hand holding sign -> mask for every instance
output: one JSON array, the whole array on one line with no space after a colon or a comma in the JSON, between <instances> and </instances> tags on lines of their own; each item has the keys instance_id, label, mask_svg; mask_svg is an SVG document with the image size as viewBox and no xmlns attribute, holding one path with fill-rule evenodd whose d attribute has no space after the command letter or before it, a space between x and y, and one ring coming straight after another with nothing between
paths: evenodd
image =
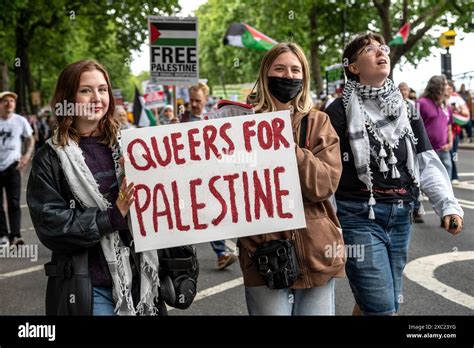
<instances>
[{"instance_id":1,"label":"hand holding sign","mask_svg":"<svg viewBox=\"0 0 474 348\"><path fill-rule=\"evenodd\" d=\"M124 218L128 215L130 208L134 201L134 196L135 190L133 182L127 185L126 177L124 177L119 191L119 195L116 201L116 205L120 212ZM124 165L124 159L122 156L119 161L120 166L123 167Z\"/></svg>"},{"instance_id":2,"label":"hand holding sign","mask_svg":"<svg viewBox=\"0 0 474 348\"><path fill-rule=\"evenodd\" d=\"M122 131L123 150L128 158L125 164L126 176L135 183L134 191L135 202L131 210L132 228L137 251L159 249L202 242L281 231L306 227L294 147L290 116L288 110L271 113L235 117L160 127L153 127Z\"/></svg>"}]
</instances>

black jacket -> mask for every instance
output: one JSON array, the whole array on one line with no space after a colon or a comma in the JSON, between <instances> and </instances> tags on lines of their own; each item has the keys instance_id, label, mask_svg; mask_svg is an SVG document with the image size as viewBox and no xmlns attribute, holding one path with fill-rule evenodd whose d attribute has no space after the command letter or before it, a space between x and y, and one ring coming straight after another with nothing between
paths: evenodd
<instances>
[{"instance_id":1,"label":"black jacket","mask_svg":"<svg viewBox=\"0 0 474 348\"><path fill-rule=\"evenodd\" d=\"M113 230L106 211L102 211L98 208L84 208L73 196L61 167L56 153L47 143L35 154L27 188L27 201L33 225L40 240L52 253L52 261L45 265L45 270L48 280L46 299L46 315L91 315L93 302L91 284L88 265L88 249L98 243L104 235L111 234ZM138 286L133 286L132 297L137 304L139 293ZM136 262L131 262L133 274L138 275ZM136 255L131 247L132 256L136 259Z\"/></svg>"}]
</instances>

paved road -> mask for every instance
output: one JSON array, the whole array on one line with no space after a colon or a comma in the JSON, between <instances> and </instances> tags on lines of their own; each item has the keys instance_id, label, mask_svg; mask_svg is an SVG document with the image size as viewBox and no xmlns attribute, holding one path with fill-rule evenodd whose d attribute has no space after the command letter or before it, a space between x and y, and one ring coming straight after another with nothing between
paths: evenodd
<instances>
[{"instance_id":1,"label":"paved road","mask_svg":"<svg viewBox=\"0 0 474 348\"><path fill-rule=\"evenodd\" d=\"M462 200L465 212L465 229L461 235L454 237L440 228L438 220L425 200L424 206L427 211L425 223L414 225L408 261L418 260L409 264L411 272L410 278L414 277L415 281L405 278L402 304L400 314L405 315L470 315L474 314L474 221L474 150L460 150L458 169L461 174L461 185L454 188L457 199ZM3 258L0 263L0 315L42 315L44 311L44 302L46 279L41 266L49 260L49 251L40 244L33 229L26 205L23 209L23 234L28 245L38 250L37 258ZM216 270L216 258L208 243L197 245L201 267L199 283L200 294L191 308L185 311L173 310L169 315L247 315L240 270L237 264L223 271ZM336 315L350 315L354 302L346 279L339 279L336 284ZM436 269L432 269L433 260L423 261L422 257L444 254L433 258L441 263ZM22 204L26 204L23 191ZM23 179L25 189L27 175ZM415 278L421 274L421 279Z\"/></svg>"}]
</instances>

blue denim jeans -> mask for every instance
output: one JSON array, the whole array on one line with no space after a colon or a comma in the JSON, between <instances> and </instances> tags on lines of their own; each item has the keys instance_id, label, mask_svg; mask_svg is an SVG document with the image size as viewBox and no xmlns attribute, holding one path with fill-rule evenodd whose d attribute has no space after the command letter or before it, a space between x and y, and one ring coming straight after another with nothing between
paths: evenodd
<instances>
[{"instance_id":1,"label":"blue denim jeans","mask_svg":"<svg viewBox=\"0 0 474 348\"><path fill-rule=\"evenodd\" d=\"M248 311L250 316L263 315L285 315L289 316L314 315L335 315L335 281L333 277L327 284L323 286L305 289L271 289L266 286L249 287L245 287L245 293Z\"/></svg>"},{"instance_id":2,"label":"blue denim jeans","mask_svg":"<svg viewBox=\"0 0 474 348\"><path fill-rule=\"evenodd\" d=\"M403 300L402 287L403 270L406 264L411 230L411 215L413 211L413 203L377 203L373 208L375 215L375 220L368 219L369 209L367 202L351 201L345 201L337 200L338 209L337 214L342 227L344 240L348 250L363 250L363 257L352 257L348 255L346 266L346 271L353 294L357 303L365 315L389 315L397 312L400 304Z\"/></svg>"},{"instance_id":3,"label":"blue denim jeans","mask_svg":"<svg viewBox=\"0 0 474 348\"><path fill-rule=\"evenodd\" d=\"M112 288L99 287L93 287L93 316L112 316L116 315L114 311L115 307L113 300Z\"/></svg>"},{"instance_id":4,"label":"blue denim jeans","mask_svg":"<svg viewBox=\"0 0 474 348\"><path fill-rule=\"evenodd\" d=\"M220 240L218 241L214 241L210 242L211 246L218 257L222 256L226 254L226 247L225 240Z\"/></svg>"},{"instance_id":5,"label":"blue denim jeans","mask_svg":"<svg viewBox=\"0 0 474 348\"><path fill-rule=\"evenodd\" d=\"M452 163L451 154L450 152L438 151L436 152L442 163L446 169L448 174L448 176L451 180L452 176Z\"/></svg>"},{"instance_id":6,"label":"blue denim jeans","mask_svg":"<svg viewBox=\"0 0 474 348\"><path fill-rule=\"evenodd\" d=\"M451 175L451 180L459 180L456 163L458 160L458 149L459 137L457 134L453 139L453 146L450 152L452 168Z\"/></svg>"}]
</instances>

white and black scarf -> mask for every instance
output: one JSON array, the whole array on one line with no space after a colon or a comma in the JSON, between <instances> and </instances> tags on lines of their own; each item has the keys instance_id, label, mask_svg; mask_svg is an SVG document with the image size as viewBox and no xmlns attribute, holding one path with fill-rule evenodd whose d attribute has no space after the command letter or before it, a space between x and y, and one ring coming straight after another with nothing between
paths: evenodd
<instances>
[{"instance_id":1,"label":"white and black scarf","mask_svg":"<svg viewBox=\"0 0 474 348\"><path fill-rule=\"evenodd\" d=\"M142 252L140 256L140 300L135 308L131 294L132 280L132 273L130 263L130 248L124 245L118 231L114 232L102 238L100 242L113 282L113 298L116 305L115 309L116 315L158 315L158 310L154 303L158 303L159 289L158 267L159 265L157 251ZM81 149L75 141L69 140L69 145L63 147L59 146L55 135L46 142L54 149L58 156L60 164L73 195L84 208L97 207L104 211L112 204L106 200L100 192L98 185L86 163ZM119 183L119 188L123 177L123 171L119 164L119 159L121 155L120 137L112 150L112 154Z\"/></svg>"},{"instance_id":2,"label":"white and black scarf","mask_svg":"<svg viewBox=\"0 0 474 348\"><path fill-rule=\"evenodd\" d=\"M419 170L415 147L417 140L414 135L411 126L408 111L408 107L399 90L390 79L387 79L383 86L379 88L363 85L353 80L348 80L343 90L343 103L347 120L348 135L358 177L366 186L370 192L369 207L369 219L376 219L372 208L376 203L373 194L373 179L370 167L371 159L371 153L368 130L380 144L380 151L375 154L379 170L386 177L390 174L392 178L400 178L400 174L397 168L397 159L394 153L401 139L405 140L407 151L407 169L413 180L413 183L419 187Z\"/></svg>"}]
</instances>

